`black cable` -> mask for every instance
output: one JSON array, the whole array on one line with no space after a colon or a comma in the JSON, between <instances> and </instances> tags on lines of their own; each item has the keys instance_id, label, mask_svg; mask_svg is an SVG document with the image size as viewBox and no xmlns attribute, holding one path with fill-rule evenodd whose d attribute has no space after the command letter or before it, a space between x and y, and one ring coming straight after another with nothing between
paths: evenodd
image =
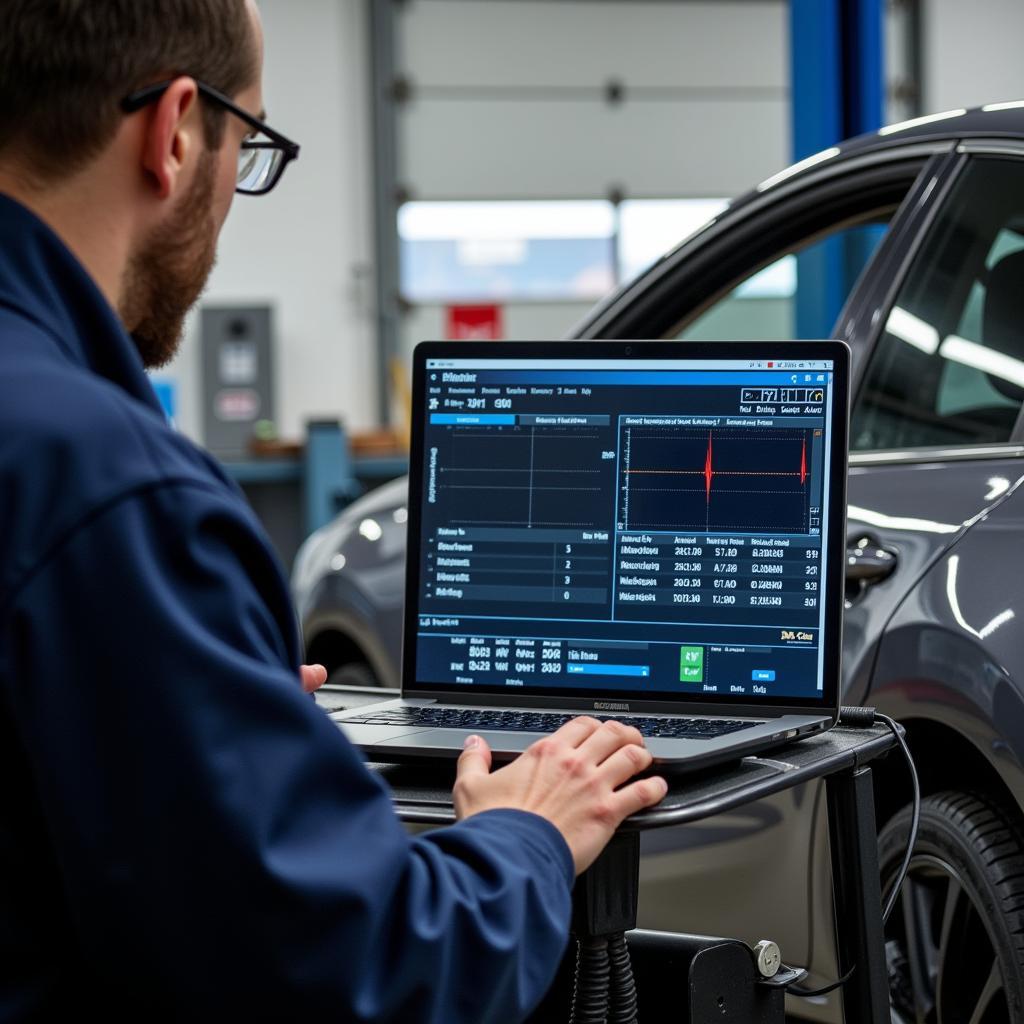
<instances>
[{"instance_id":1,"label":"black cable","mask_svg":"<svg viewBox=\"0 0 1024 1024\"><path fill-rule=\"evenodd\" d=\"M575 983L570 1024L606 1024L608 1016L610 965L607 937L589 937L578 941Z\"/></svg>"},{"instance_id":2,"label":"black cable","mask_svg":"<svg viewBox=\"0 0 1024 1024\"><path fill-rule=\"evenodd\" d=\"M912 755L896 722L890 717L878 712L874 708L854 707L843 707L840 716L840 724L855 727L870 727L877 720L883 721L896 738L906 761L912 782L913 798L911 821L906 850L903 860L882 913L883 927L887 922L894 908L909 869L918 832L921 802L920 785ZM853 975L856 969L855 964L839 980L818 989L809 990L791 986L787 991L802 998L825 995L846 983Z\"/></svg>"},{"instance_id":3,"label":"black cable","mask_svg":"<svg viewBox=\"0 0 1024 1024\"><path fill-rule=\"evenodd\" d=\"M918 833L921 804L920 784L913 759L904 737L893 718L877 712L875 717L881 720L890 728L897 740L905 757L910 773L913 790L913 803L910 827L905 855L889 895L883 914L883 926L887 923L895 905L908 872Z\"/></svg>"},{"instance_id":4,"label":"black cable","mask_svg":"<svg viewBox=\"0 0 1024 1024\"><path fill-rule=\"evenodd\" d=\"M856 969L855 965L849 969L843 976L836 981L826 986L816 989L811 990L805 989L795 986L791 986L786 989L787 992L802 998L816 997L827 994L845 984L853 975Z\"/></svg>"},{"instance_id":5,"label":"black cable","mask_svg":"<svg viewBox=\"0 0 1024 1024\"><path fill-rule=\"evenodd\" d=\"M610 992L608 1024L636 1024L638 1012L637 995L630 954L624 933L619 933L608 937L608 952L610 967Z\"/></svg>"}]
</instances>

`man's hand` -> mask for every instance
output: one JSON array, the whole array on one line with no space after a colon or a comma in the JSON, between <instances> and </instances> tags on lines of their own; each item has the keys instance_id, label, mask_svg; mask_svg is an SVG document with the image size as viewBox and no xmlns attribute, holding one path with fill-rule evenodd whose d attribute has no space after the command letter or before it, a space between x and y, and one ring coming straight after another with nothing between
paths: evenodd
<instances>
[{"instance_id":1,"label":"man's hand","mask_svg":"<svg viewBox=\"0 0 1024 1024\"><path fill-rule=\"evenodd\" d=\"M312 665L304 665L300 666L300 676L303 689L305 693L312 693L325 683L328 676L327 670L324 666L317 664Z\"/></svg>"},{"instance_id":2,"label":"man's hand","mask_svg":"<svg viewBox=\"0 0 1024 1024\"><path fill-rule=\"evenodd\" d=\"M578 875L596 859L624 817L661 801L668 789L666 781L656 776L617 788L653 762L638 730L614 721L602 723L587 716L570 721L555 733L533 744L514 762L491 774L491 750L481 737L470 737L460 758L454 792L456 814L459 820L490 809L513 808L540 814L556 826L569 844Z\"/></svg>"}]
</instances>

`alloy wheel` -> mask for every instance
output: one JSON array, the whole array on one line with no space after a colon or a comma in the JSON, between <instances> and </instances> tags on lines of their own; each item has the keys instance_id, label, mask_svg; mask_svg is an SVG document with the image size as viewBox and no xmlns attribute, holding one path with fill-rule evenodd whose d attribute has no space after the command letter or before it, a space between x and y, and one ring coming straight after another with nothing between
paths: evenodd
<instances>
[{"instance_id":1,"label":"alloy wheel","mask_svg":"<svg viewBox=\"0 0 1024 1024\"><path fill-rule=\"evenodd\" d=\"M920 854L912 859L907 877L886 929L886 951L891 995L893 1024L1012 1024L999 956L984 914L964 877L954 866L937 856Z\"/></svg>"}]
</instances>

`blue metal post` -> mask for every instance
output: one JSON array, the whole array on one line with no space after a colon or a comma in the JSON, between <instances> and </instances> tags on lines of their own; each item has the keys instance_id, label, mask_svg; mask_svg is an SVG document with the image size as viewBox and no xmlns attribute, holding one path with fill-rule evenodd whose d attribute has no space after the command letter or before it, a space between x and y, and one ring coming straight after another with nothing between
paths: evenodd
<instances>
[{"instance_id":1,"label":"blue metal post","mask_svg":"<svg viewBox=\"0 0 1024 1024\"><path fill-rule=\"evenodd\" d=\"M800 160L828 148L846 138L876 129L882 125L884 94L883 36L883 0L790 0L790 20L793 159ZM802 338L827 337L864 260L858 247L867 243L858 236L828 238L797 256L796 335Z\"/></svg>"},{"instance_id":2,"label":"blue metal post","mask_svg":"<svg viewBox=\"0 0 1024 1024\"><path fill-rule=\"evenodd\" d=\"M843 0L843 53L845 74L844 95L844 138L879 129L883 124L885 96L884 45L883 36L884 0Z\"/></svg>"},{"instance_id":3,"label":"blue metal post","mask_svg":"<svg viewBox=\"0 0 1024 1024\"><path fill-rule=\"evenodd\" d=\"M790 15L793 158L797 161L835 144L841 137L843 126L843 108L840 0L791 0Z\"/></svg>"},{"instance_id":4,"label":"blue metal post","mask_svg":"<svg viewBox=\"0 0 1024 1024\"><path fill-rule=\"evenodd\" d=\"M358 485L355 479L348 442L341 424L337 421L311 421L307 427L307 437L304 456L304 491L305 525L307 535L333 519L345 503L357 495Z\"/></svg>"},{"instance_id":5,"label":"blue metal post","mask_svg":"<svg viewBox=\"0 0 1024 1024\"><path fill-rule=\"evenodd\" d=\"M877 130L885 121L884 12L885 0L845 0L844 21L844 65L847 71L844 138ZM866 264L884 231L883 227L877 226L848 233L845 238L844 286L840 306L852 289L859 271ZM832 318L833 323L839 312L838 306Z\"/></svg>"}]
</instances>

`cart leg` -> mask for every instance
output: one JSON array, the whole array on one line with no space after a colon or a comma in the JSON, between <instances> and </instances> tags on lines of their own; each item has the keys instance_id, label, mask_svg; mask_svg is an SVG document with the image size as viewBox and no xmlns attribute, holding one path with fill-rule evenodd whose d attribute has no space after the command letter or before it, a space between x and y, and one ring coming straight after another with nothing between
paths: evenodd
<instances>
[{"instance_id":1,"label":"cart leg","mask_svg":"<svg viewBox=\"0 0 1024 1024\"><path fill-rule=\"evenodd\" d=\"M840 977L854 967L853 974L842 988L845 1020L851 1024L887 1024L891 1021L883 927L876 826L871 771L868 766L828 776L827 781L830 843L838 938L838 954Z\"/></svg>"},{"instance_id":2,"label":"cart leg","mask_svg":"<svg viewBox=\"0 0 1024 1024\"><path fill-rule=\"evenodd\" d=\"M636 926L639 879L639 832L615 834L592 866L577 879L573 894L573 931L579 943L579 956L576 968L571 1024L609 1021L636 1024L636 994L628 949L622 934Z\"/></svg>"},{"instance_id":3,"label":"cart leg","mask_svg":"<svg viewBox=\"0 0 1024 1024\"><path fill-rule=\"evenodd\" d=\"M592 866L577 879L573 892L572 938L556 979L542 1002L528 1020L528 1024L562 1024L566 1021L616 1020L625 1021L635 1020L635 992L631 985L622 986L621 982L628 973L629 958L625 946L617 945L624 932L634 929L636 924L639 878L639 832L616 833ZM614 967L608 947L610 939L614 943L618 967Z\"/></svg>"}]
</instances>

